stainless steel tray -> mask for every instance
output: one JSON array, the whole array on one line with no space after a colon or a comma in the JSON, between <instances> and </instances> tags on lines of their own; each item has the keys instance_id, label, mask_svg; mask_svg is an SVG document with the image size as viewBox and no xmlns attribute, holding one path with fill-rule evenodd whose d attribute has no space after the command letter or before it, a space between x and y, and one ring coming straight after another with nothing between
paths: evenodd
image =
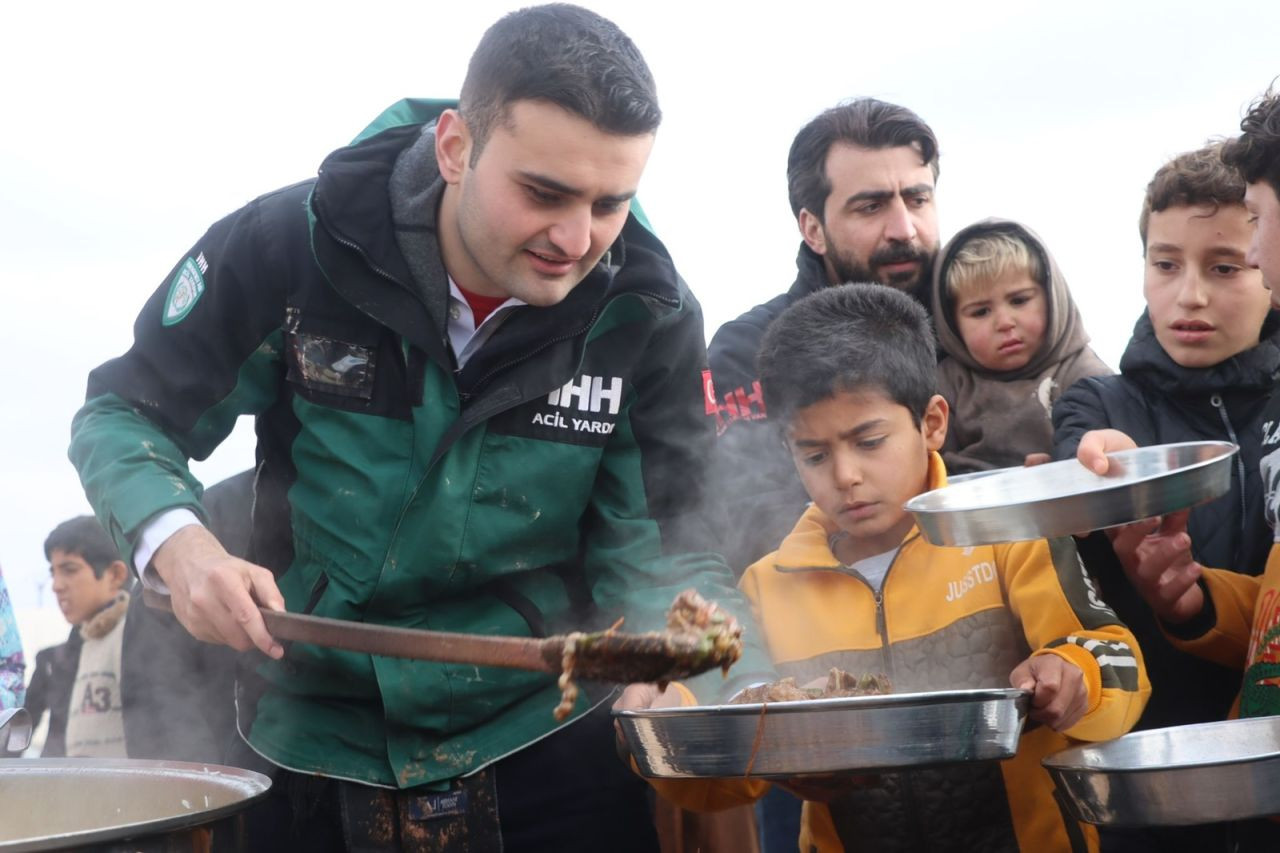
<instances>
[{"instance_id":1,"label":"stainless steel tray","mask_svg":"<svg viewBox=\"0 0 1280 853\"><path fill-rule=\"evenodd\" d=\"M1009 758L1015 753L1031 695L1026 691L1014 689L979 689L770 703L672 708L614 712L642 774L668 778L737 777L784 778L840 771L879 770Z\"/></svg>"},{"instance_id":2,"label":"stainless steel tray","mask_svg":"<svg viewBox=\"0 0 1280 853\"><path fill-rule=\"evenodd\" d=\"M72 849L130 838L149 838L207 824L240 811L267 794L272 780L258 773L233 767L157 760L72 758L0 759L0 852Z\"/></svg>"},{"instance_id":3,"label":"stainless steel tray","mask_svg":"<svg viewBox=\"0 0 1280 853\"><path fill-rule=\"evenodd\" d=\"M1231 486L1231 458L1239 448L1228 442L1188 442L1145 447L1108 454L1111 466L1106 476L1097 475L1073 459L1024 468L1013 468L921 494L906 503L927 542L942 546L969 546L1061 536L1119 525L1191 507L1223 495Z\"/></svg>"},{"instance_id":4,"label":"stainless steel tray","mask_svg":"<svg viewBox=\"0 0 1280 853\"><path fill-rule=\"evenodd\" d=\"M1280 814L1280 717L1265 717L1184 726L1136 732L1111 741L1073 747L1042 760L1075 817L1089 823L1126 827L1187 825Z\"/></svg>"}]
</instances>

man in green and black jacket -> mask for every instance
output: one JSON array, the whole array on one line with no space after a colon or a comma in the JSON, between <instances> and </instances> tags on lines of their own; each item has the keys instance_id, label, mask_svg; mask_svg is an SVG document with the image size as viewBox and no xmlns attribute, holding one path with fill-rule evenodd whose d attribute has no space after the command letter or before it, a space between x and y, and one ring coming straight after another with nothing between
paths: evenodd
<instances>
[{"instance_id":1,"label":"man in green and black jacket","mask_svg":"<svg viewBox=\"0 0 1280 853\"><path fill-rule=\"evenodd\" d=\"M170 590L177 615L197 638L267 654L237 688L238 726L248 745L278 768L276 803L293 817L271 821L282 834L258 845L364 846L384 813L400 823L392 846L439 849L445 837L481 849L558 849L625 849L655 849L643 791L612 753L612 736L602 696L579 698L572 723L557 731L551 713L559 697L554 677L520 671L406 661L275 642L254 604L382 625L530 637L625 620L628 631L655 629L678 590L692 586L745 615L722 560L704 551L696 510L710 436L701 385L704 354L701 312L662 245L629 209L660 118L651 76L634 44L610 22L577 7L557 5L514 12L490 28L473 57L457 111L442 102L403 101L324 162L317 178L263 196L211 227L157 290L136 321L133 348L92 372L70 451L96 513L149 585ZM255 415L258 443L249 562L230 557L208 530L188 458L205 458L243 414ZM705 687L710 700L767 667L756 657Z\"/></svg>"}]
</instances>

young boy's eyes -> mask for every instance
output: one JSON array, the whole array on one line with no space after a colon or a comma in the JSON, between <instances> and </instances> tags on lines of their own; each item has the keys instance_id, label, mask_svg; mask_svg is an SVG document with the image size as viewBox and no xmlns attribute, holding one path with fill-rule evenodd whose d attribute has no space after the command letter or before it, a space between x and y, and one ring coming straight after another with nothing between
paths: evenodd
<instances>
[{"instance_id":1,"label":"young boy's eyes","mask_svg":"<svg viewBox=\"0 0 1280 853\"><path fill-rule=\"evenodd\" d=\"M1170 260L1158 259L1151 262L1151 265L1162 272L1173 272L1178 269L1178 265L1174 262Z\"/></svg>"},{"instance_id":2,"label":"young boy's eyes","mask_svg":"<svg viewBox=\"0 0 1280 853\"><path fill-rule=\"evenodd\" d=\"M879 436L879 437L863 439L857 442L857 448L871 450L879 447L884 443L888 436Z\"/></svg>"},{"instance_id":3,"label":"young boy's eyes","mask_svg":"<svg viewBox=\"0 0 1280 853\"><path fill-rule=\"evenodd\" d=\"M826 460L827 456L826 452L819 452L817 453L810 453L802 456L802 463L808 467L816 467Z\"/></svg>"}]
</instances>

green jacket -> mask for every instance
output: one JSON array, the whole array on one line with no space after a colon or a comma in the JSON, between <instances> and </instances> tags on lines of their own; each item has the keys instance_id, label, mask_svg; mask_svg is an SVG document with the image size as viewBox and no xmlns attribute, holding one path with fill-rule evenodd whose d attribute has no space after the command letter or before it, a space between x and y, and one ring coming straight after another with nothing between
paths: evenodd
<instances>
[{"instance_id":1,"label":"green jacket","mask_svg":"<svg viewBox=\"0 0 1280 853\"><path fill-rule=\"evenodd\" d=\"M722 560L706 551L696 509L711 435L702 400L702 314L661 244L634 216L598 267L556 307L519 307L460 371L446 343L447 279L438 259L433 220L413 228L394 220L388 186L394 164L443 104L411 101L398 104L356 142L328 156L316 179L263 196L214 225L154 293L136 322L133 348L90 374L86 404L75 418L70 454L95 510L124 553L131 555L139 529L159 512L182 506L203 515L187 459L207 457L243 413L256 416L258 466L250 557L274 571L290 611L403 627L522 636L604 625L624 616L627 630L655 629L678 590L691 586L747 616ZM553 677L513 670L412 662L293 644L282 661L262 663L260 699L240 702L240 728L254 748L281 766L381 785L411 787L470 773L551 732L558 691ZM429 240L432 281L415 280L398 240ZM703 690L710 699L768 667L753 651L729 683L712 674ZM426 181L437 202L444 185L434 173Z\"/></svg>"}]
</instances>

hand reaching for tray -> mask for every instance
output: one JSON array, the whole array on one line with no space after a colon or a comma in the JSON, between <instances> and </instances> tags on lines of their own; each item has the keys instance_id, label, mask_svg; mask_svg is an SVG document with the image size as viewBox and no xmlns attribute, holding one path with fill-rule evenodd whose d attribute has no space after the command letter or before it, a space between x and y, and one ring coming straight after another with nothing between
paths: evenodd
<instances>
[{"instance_id":1,"label":"hand reaching for tray","mask_svg":"<svg viewBox=\"0 0 1280 853\"><path fill-rule=\"evenodd\" d=\"M1127 576L1134 587L1160 618L1171 625L1187 621L1201 612L1204 606L1204 593L1198 582L1203 569L1191 556L1191 539L1187 531L1189 509L1120 528L1112 537L1112 546Z\"/></svg>"},{"instance_id":2,"label":"hand reaching for tray","mask_svg":"<svg viewBox=\"0 0 1280 853\"><path fill-rule=\"evenodd\" d=\"M1064 731L1075 725L1086 712L1089 698L1083 672L1074 664L1056 654L1032 655L1016 667L1010 675L1011 686L1032 692L1030 717L1058 731Z\"/></svg>"}]
</instances>

